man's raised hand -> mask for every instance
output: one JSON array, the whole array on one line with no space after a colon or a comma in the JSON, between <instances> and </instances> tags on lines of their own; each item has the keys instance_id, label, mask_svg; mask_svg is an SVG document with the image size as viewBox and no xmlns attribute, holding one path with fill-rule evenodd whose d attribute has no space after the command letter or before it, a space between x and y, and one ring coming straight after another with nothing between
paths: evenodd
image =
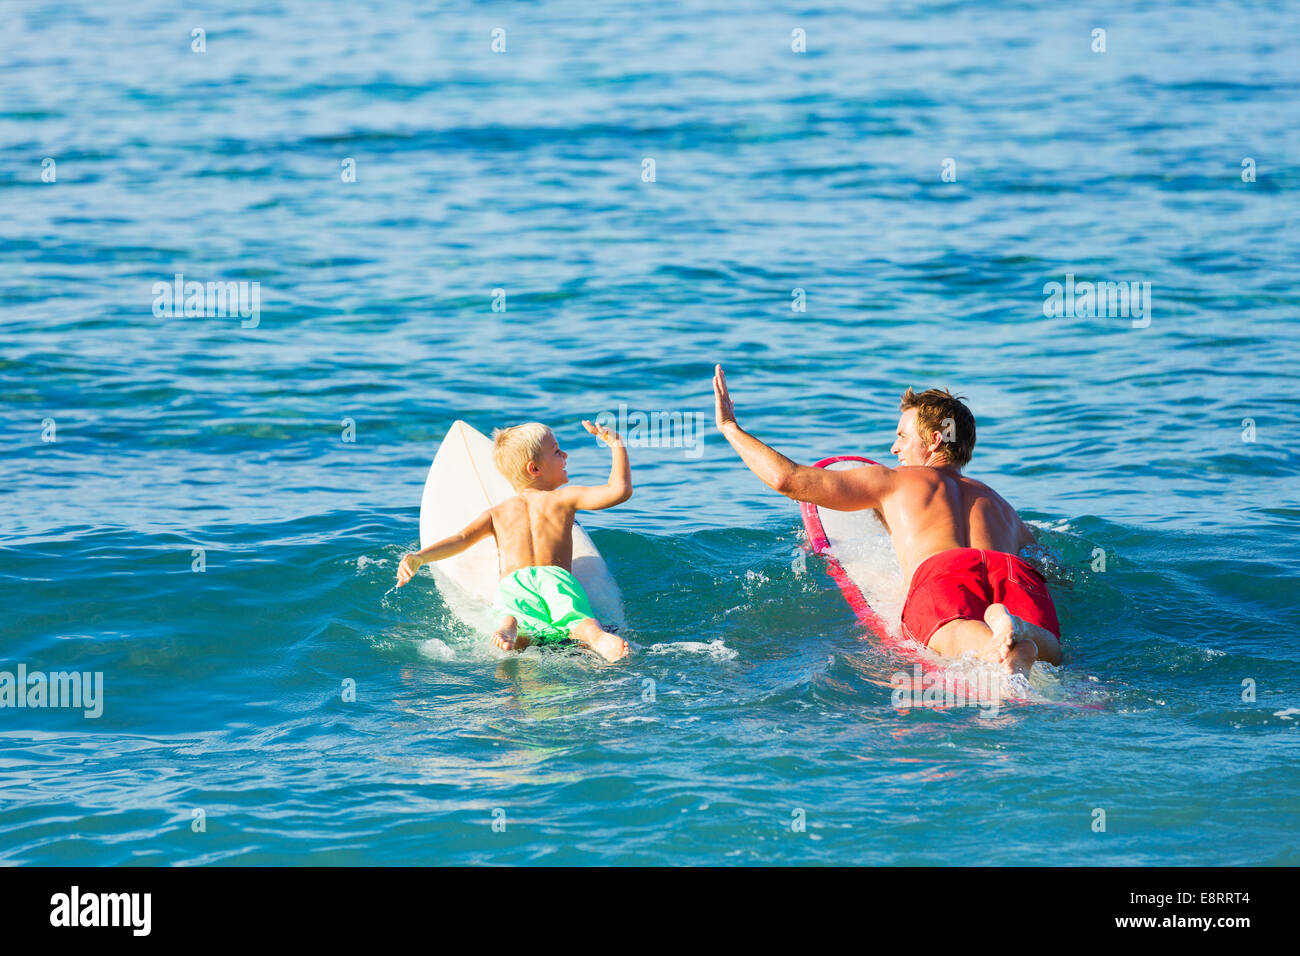
<instances>
[{"instance_id":1,"label":"man's raised hand","mask_svg":"<svg viewBox=\"0 0 1300 956\"><path fill-rule=\"evenodd\" d=\"M715 414L717 427L721 431L727 423L736 424L733 404L728 390L724 373L719 363L716 367L713 382L715 397Z\"/></svg>"}]
</instances>

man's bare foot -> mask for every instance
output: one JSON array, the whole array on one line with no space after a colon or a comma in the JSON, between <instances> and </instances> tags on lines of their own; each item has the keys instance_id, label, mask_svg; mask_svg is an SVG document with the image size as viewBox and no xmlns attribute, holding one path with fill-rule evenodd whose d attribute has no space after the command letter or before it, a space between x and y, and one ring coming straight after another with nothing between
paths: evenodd
<instances>
[{"instance_id":1,"label":"man's bare foot","mask_svg":"<svg viewBox=\"0 0 1300 956\"><path fill-rule=\"evenodd\" d=\"M993 633L982 655L987 659L1001 663L1011 653L1016 637L1016 618L1008 612L1003 604L992 604L985 610L984 621Z\"/></svg>"},{"instance_id":2,"label":"man's bare foot","mask_svg":"<svg viewBox=\"0 0 1300 956\"><path fill-rule=\"evenodd\" d=\"M1029 635L1030 625L1015 615L1011 614L1002 603L989 605L985 613L985 623L993 633L985 650L985 658L1003 665L1009 672L1027 675L1038 655L1038 646Z\"/></svg>"},{"instance_id":3,"label":"man's bare foot","mask_svg":"<svg viewBox=\"0 0 1300 956\"><path fill-rule=\"evenodd\" d=\"M1010 653L1002 663L1010 674L1020 674L1027 679L1030 671L1039 655L1039 649L1037 645L1032 639L1026 638L1015 643Z\"/></svg>"},{"instance_id":4,"label":"man's bare foot","mask_svg":"<svg viewBox=\"0 0 1300 956\"><path fill-rule=\"evenodd\" d=\"M1011 622L1013 643L1031 639L1038 648L1038 660L1057 665L1061 665L1061 648L1059 640L1054 633L1037 624L1010 613L1004 604L993 604L985 611L985 624L997 634L998 629L996 624L1009 618Z\"/></svg>"},{"instance_id":5,"label":"man's bare foot","mask_svg":"<svg viewBox=\"0 0 1300 956\"><path fill-rule=\"evenodd\" d=\"M492 643L499 649L504 651L517 650L521 651L530 644L529 638L523 635L519 635L517 631L517 622L513 616L509 616L504 619L501 627L492 636Z\"/></svg>"}]
</instances>

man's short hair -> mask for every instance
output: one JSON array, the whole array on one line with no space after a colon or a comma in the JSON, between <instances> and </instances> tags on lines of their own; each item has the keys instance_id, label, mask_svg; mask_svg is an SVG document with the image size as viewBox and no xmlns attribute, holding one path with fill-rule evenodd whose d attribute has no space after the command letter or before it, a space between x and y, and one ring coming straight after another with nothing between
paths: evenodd
<instances>
[{"instance_id":1,"label":"man's short hair","mask_svg":"<svg viewBox=\"0 0 1300 956\"><path fill-rule=\"evenodd\" d=\"M909 387L902 397L899 411L905 411L913 407L917 410L915 424L919 437L928 444L933 433L937 431L943 435L943 444L940 449L946 453L950 461L959 468L963 467L970 461L976 441L976 425L974 415L965 404L963 397L953 395L946 389L931 388L918 393Z\"/></svg>"},{"instance_id":2,"label":"man's short hair","mask_svg":"<svg viewBox=\"0 0 1300 956\"><path fill-rule=\"evenodd\" d=\"M509 480L514 488L519 488L527 485L531 482L526 467L529 461L538 462L544 438L552 433L549 427L536 421L494 430L493 461L499 472Z\"/></svg>"}]
</instances>

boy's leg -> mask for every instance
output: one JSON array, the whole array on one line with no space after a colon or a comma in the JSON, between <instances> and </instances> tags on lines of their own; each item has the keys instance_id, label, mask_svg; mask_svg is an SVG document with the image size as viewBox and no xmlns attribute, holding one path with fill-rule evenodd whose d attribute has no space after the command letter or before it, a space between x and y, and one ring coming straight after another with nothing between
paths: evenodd
<instances>
[{"instance_id":1,"label":"boy's leg","mask_svg":"<svg viewBox=\"0 0 1300 956\"><path fill-rule=\"evenodd\" d=\"M627 655L629 651L626 641L613 634L603 631L598 621L593 618L587 617L575 624L570 631L570 636L583 645L593 649L608 661L615 661Z\"/></svg>"},{"instance_id":2,"label":"boy's leg","mask_svg":"<svg viewBox=\"0 0 1300 956\"><path fill-rule=\"evenodd\" d=\"M501 650L522 650L531 644L528 635L519 635L515 616L507 615L503 619L502 624L492 636L492 643Z\"/></svg>"},{"instance_id":3,"label":"boy's leg","mask_svg":"<svg viewBox=\"0 0 1300 956\"><path fill-rule=\"evenodd\" d=\"M566 632L569 637L594 650L608 661L619 660L630 652L626 641L604 630L594 616L594 612L586 594L577 578L569 570L547 565L539 571L539 592L545 601L552 625Z\"/></svg>"}]
</instances>

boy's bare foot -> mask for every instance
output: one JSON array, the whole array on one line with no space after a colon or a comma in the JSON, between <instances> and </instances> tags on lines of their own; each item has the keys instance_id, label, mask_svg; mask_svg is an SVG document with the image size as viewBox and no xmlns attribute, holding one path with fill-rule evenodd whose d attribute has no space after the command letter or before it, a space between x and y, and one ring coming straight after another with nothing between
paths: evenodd
<instances>
[{"instance_id":1,"label":"boy's bare foot","mask_svg":"<svg viewBox=\"0 0 1300 956\"><path fill-rule=\"evenodd\" d=\"M492 642L498 649L506 651L515 650L522 650L531 644L527 636L519 635L517 631L517 622L513 616L509 616L504 619L501 627L492 636Z\"/></svg>"},{"instance_id":2,"label":"boy's bare foot","mask_svg":"<svg viewBox=\"0 0 1300 956\"><path fill-rule=\"evenodd\" d=\"M595 651L608 661L612 662L627 656L629 649L625 640L602 630L596 619L586 618L580 622L572 629L570 636Z\"/></svg>"},{"instance_id":3,"label":"boy's bare foot","mask_svg":"<svg viewBox=\"0 0 1300 956\"><path fill-rule=\"evenodd\" d=\"M592 648L609 662L618 660L628 655L629 649L627 642L613 634L603 631L589 644Z\"/></svg>"}]
</instances>

